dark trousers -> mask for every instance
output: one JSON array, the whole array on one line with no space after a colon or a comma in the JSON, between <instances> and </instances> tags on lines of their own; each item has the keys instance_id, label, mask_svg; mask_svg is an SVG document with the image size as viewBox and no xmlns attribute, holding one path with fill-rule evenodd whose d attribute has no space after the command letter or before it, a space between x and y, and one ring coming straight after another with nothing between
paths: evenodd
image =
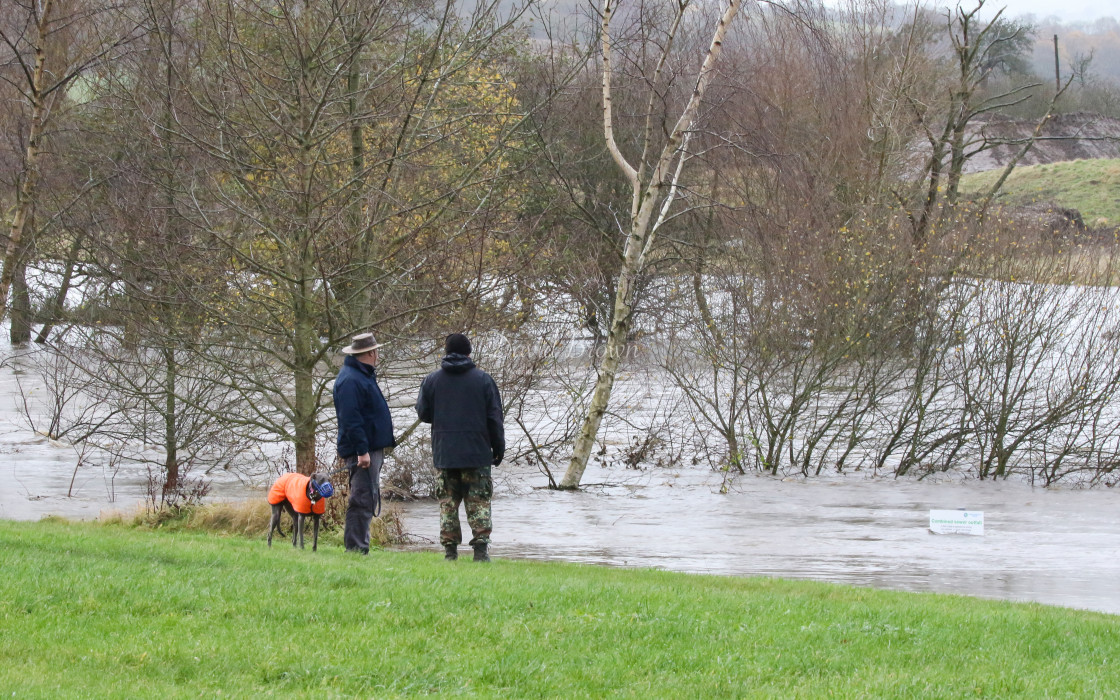
<instances>
[{"instance_id":1,"label":"dark trousers","mask_svg":"<svg viewBox=\"0 0 1120 700\"><path fill-rule=\"evenodd\" d=\"M380 498L379 477L384 457L382 449L370 453L370 466L366 468L357 467L357 456L345 457L345 464L350 476L350 489L344 529L344 546L347 551L358 551L368 554L370 543L370 524L373 518L380 510Z\"/></svg>"}]
</instances>

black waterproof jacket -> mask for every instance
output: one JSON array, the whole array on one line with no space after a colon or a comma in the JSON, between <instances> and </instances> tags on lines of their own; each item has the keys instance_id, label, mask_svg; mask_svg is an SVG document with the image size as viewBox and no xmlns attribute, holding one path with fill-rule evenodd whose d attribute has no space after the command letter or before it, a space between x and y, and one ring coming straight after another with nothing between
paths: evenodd
<instances>
[{"instance_id":1,"label":"black waterproof jacket","mask_svg":"<svg viewBox=\"0 0 1120 700\"><path fill-rule=\"evenodd\" d=\"M416 407L420 420L432 424L432 446L434 466L438 469L477 468L501 463L505 452L503 410L499 391L491 376L477 367L469 356L453 353L444 357L439 370L428 375L421 385Z\"/></svg>"}]
</instances>

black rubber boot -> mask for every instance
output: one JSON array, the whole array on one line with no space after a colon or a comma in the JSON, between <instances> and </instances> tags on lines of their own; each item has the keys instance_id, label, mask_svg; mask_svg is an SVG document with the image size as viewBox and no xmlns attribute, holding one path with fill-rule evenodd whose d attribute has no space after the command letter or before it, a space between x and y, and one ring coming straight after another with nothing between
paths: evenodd
<instances>
[{"instance_id":1,"label":"black rubber boot","mask_svg":"<svg viewBox=\"0 0 1120 700\"><path fill-rule=\"evenodd\" d=\"M455 561L458 557L457 550L457 545L453 544L444 545L445 555L445 560L451 561Z\"/></svg>"},{"instance_id":2,"label":"black rubber boot","mask_svg":"<svg viewBox=\"0 0 1120 700\"><path fill-rule=\"evenodd\" d=\"M473 545L474 555L473 559L477 562L490 562L490 558L487 550L488 548L486 543Z\"/></svg>"}]
</instances>

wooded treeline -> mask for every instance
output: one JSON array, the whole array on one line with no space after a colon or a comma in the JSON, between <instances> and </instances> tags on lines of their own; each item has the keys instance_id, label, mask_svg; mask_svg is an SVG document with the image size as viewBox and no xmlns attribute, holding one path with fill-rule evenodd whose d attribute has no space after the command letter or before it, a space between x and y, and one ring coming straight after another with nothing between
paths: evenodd
<instances>
[{"instance_id":1,"label":"wooded treeline","mask_svg":"<svg viewBox=\"0 0 1120 700\"><path fill-rule=\"evenodd\" d=\"M1091 23L1080 22L1068 23L1057 22L1052 18L1027 18L1034 30L1031 66L1039 75L1052 75L1054 70L1054 36L1058 37L1059 60L1070 67L1083 66L1084 70L1079 70L1078 81L1083 89L1079 90L1074 108L1120 118L1120 92L1117 88L1120 78L1120 14L1114 10L1115 17L1103 17Z\"/></svg>"},{"instance_id":2,"label":"wooded treeline","mask_svg":"<svg viewBox=\"0 0 1120 700\"><path fill-rule=\"evenodd\" d=\"M1120 376L1110 247L1096 241L1091 250L1043 225L998 209L997 190L963 193L960 178L969 157L1007 142L984 136L977 119L1034 101L1041 122L1080 88L1024 73L1027 27L982 13L983 3L942 13L860 0L840 9L794 4L614 2L557 23L533 3L401 3L394 0L7 0L0 11L0 169L5 239L0 298L14 344L44 343L42 370L50 398L26 410L36 429L117 459L150 461L168 498L190 489L192 468L243 465L269 444L289 443L294 467L307 473L333 457L329 387L340 346L367 329L392 342L382 376L402 409L449 331L471 333L501 384L519 456L537 463L556 487L577 488L606 418L626 416L610 399L616 378L637 364L676 397L668 414L689 426L673 457L725 470L811 473L864 466L899 474L969 464L982 479L1023 472L1047 482L1075 473L1103 479L1115 468L1120 437L1114 395ZM669 449L658 425L647 421L643 445ZM404 423L402 454L424 440ZM562 481L551 474L557 459L571 457ZM573 346L591 349L572 362Z\"/></svg>"}]
</instances>

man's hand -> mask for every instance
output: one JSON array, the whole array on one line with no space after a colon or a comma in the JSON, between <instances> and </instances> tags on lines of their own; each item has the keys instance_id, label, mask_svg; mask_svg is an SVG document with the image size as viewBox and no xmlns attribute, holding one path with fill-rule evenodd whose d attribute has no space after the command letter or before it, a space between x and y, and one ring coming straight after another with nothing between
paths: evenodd
<instances>
[{"instance_id":1,"label":"man's hand","mask_svg":"<svg viewBox=\"0 0 1120 700\"><path fill-rule=\"evenodd\" d=\"M358 456L357 461L357 465L359 468L368 469L371 462L369 453L368 452Z\"/></svg>"}]
</instances>

